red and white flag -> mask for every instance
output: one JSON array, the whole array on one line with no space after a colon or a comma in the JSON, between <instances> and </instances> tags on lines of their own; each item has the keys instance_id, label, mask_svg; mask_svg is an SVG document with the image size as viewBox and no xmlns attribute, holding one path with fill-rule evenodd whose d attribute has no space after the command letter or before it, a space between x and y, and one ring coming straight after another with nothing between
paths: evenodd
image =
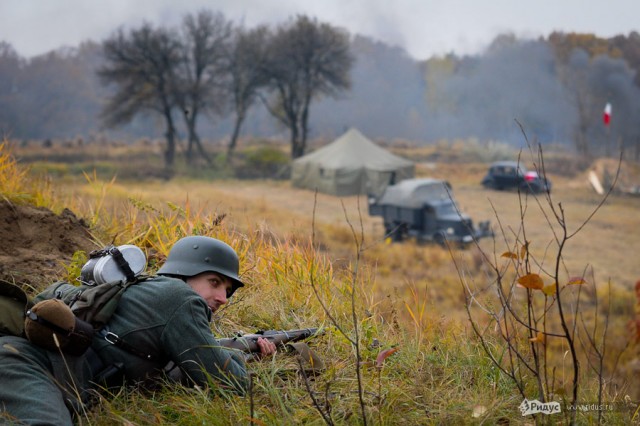
<instances>
[{"instance_id":1,"label":"red and white flag","mask_svg":"<svg viewBox=\"0 0 640 426\"><path fill-rule=\"evenodd\" d=\"M603 121L605 126L607 126L610 124L612 108L610 103L608 102L607 102L604 109L603 116Z\"/></svg>"}]
</instances>

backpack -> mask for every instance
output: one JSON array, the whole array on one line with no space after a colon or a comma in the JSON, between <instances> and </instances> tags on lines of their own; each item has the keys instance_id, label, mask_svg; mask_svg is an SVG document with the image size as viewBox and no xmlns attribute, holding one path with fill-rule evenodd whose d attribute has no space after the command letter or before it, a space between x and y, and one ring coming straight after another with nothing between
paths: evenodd
<instances>
[{"instance_id":1,"label":"backpack","mask_svg":"<svg viewBox=\"0 0 640 426\"><path fill-rule=\"evenodd\" d=\"M44 291L36 296L33 300L34 304L49 299L59 299L69 306L76 317L92 325L95 330L101 330L109 320L117 308L119 301L123 294L129 286L137 284L152 277L149 276L136 276L134 280L130 281L125 280L119 281L113 281L93 286L82 284L78 286L62 281L57 282L53 284Z\"/></svg>"},{"instance_id":2,"label":"backpack","mask_svg":"<svg viewBox=\"0 0 640 426\"><path fill-rule=\"evenodd\" d=\"M146 258L142 250L134 246L127 245L117 247L109 246L101 250L91 251L89 260L82 268L79 286L63 281L56 282L32 299L18 286L0 279L0 335L25 336L25 320L32 307L40 302L51 299L58 299L64 302L78 319L90 324L94 330L101 330L109 320L117 308L118 302L128 287L149 279L151 276L141 274L146 265Z\"/></svg>"},{"instance_id":3,"label":"backpack","mask_svg":"<svg viewBox=\"0 0 640 426\"><path fill-rule=\"evenodd\" d=\"M141 274L146 265L146 258L141 249L131 245L117 247L109 246L101 250L91 251L88 262L82 267L80 280L81 285L77 286L64 281L60 281L53 284L34 298L34 303L49 299L59 299L69 306L76 317L92 325L95 331L102 329L114 313L123 294L129 286L137 284L151 278L151 276Z\"/></svg>"}]
</instances>

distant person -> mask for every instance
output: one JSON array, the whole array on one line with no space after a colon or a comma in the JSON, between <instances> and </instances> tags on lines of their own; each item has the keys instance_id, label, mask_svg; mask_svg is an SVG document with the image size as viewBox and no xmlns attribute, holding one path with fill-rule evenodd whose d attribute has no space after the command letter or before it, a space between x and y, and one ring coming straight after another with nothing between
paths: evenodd
<instances>
[{"instance_id":1,"label":"distant person","mask_svg":"<svg viewBox=\"0 0 640 426\"><path fill-rule=\"evenodd\" d=\"M220 346L211 331L210 323L213 313L226 303L236 290L244 285L238 276L239 260L235 251L227 244L217 239L201 236L188 236L176 242L157 276L129 287L124 293L115 312L102 331L94 335L89 351L80 356L69 355L37 346L25 338L12 336L0 337L0 420L15 419L22 424L35 425L73 425L73 414L81 413L82 403L98 374L111 370L109 382L133 384L161 376L163 367L173 361L194 384L207 387L209 376L213 377L225 388L243 394L248 388L248 374L242 354ZM257 341L263 357L275 353L277 347L271 342L262 338Z\"/></svg>"}]
</instances>

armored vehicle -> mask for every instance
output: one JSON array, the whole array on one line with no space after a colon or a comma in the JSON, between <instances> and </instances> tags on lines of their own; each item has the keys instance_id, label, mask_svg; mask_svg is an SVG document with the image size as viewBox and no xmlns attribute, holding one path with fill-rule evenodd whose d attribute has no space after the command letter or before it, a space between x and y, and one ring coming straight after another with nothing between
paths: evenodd
<instances>
[{"instance_id":1,"label":"armored vehicle","mask_svg":"<svg viewBox=\"0 0 640 426\"><path fill-rule=\"evenodd\" d=\"M489 221L478 223L478 229L474 228L472 219L459 210L453 197L451 186L447 181L428 178L404 180L395 185L388 186L379 198L371 196L369 200L369 215L374 216L382 216L384 224L385 232L393 241L400 241L410 237L415 237L418 242L434 242L444 246L445 242L466 244L483 237L493 235L490 229Z\"/></svg>"}]
</instances>

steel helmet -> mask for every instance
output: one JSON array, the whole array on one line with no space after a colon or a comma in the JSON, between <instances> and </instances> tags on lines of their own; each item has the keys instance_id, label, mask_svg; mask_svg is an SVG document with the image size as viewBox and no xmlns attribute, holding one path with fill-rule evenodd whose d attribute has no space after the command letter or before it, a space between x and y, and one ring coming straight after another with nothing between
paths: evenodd
<instances>
[{"instance_id":1,"label":"steel helmet","mask_svg":"<svg viewBox=\"0 0 640 426\"><path fill-rule=\"evenodd\" d=\"M188 236L177 241L171 249L164 265L157 271L158 275L185 277L191 277L204 272L216 272L232 280L232 289L229 296L233 294L237 289L244 286L238 276L239 270L239 260L237 254L233 248L227 244L214 238L203 236Z\"/></svg>"}]
</instances>

